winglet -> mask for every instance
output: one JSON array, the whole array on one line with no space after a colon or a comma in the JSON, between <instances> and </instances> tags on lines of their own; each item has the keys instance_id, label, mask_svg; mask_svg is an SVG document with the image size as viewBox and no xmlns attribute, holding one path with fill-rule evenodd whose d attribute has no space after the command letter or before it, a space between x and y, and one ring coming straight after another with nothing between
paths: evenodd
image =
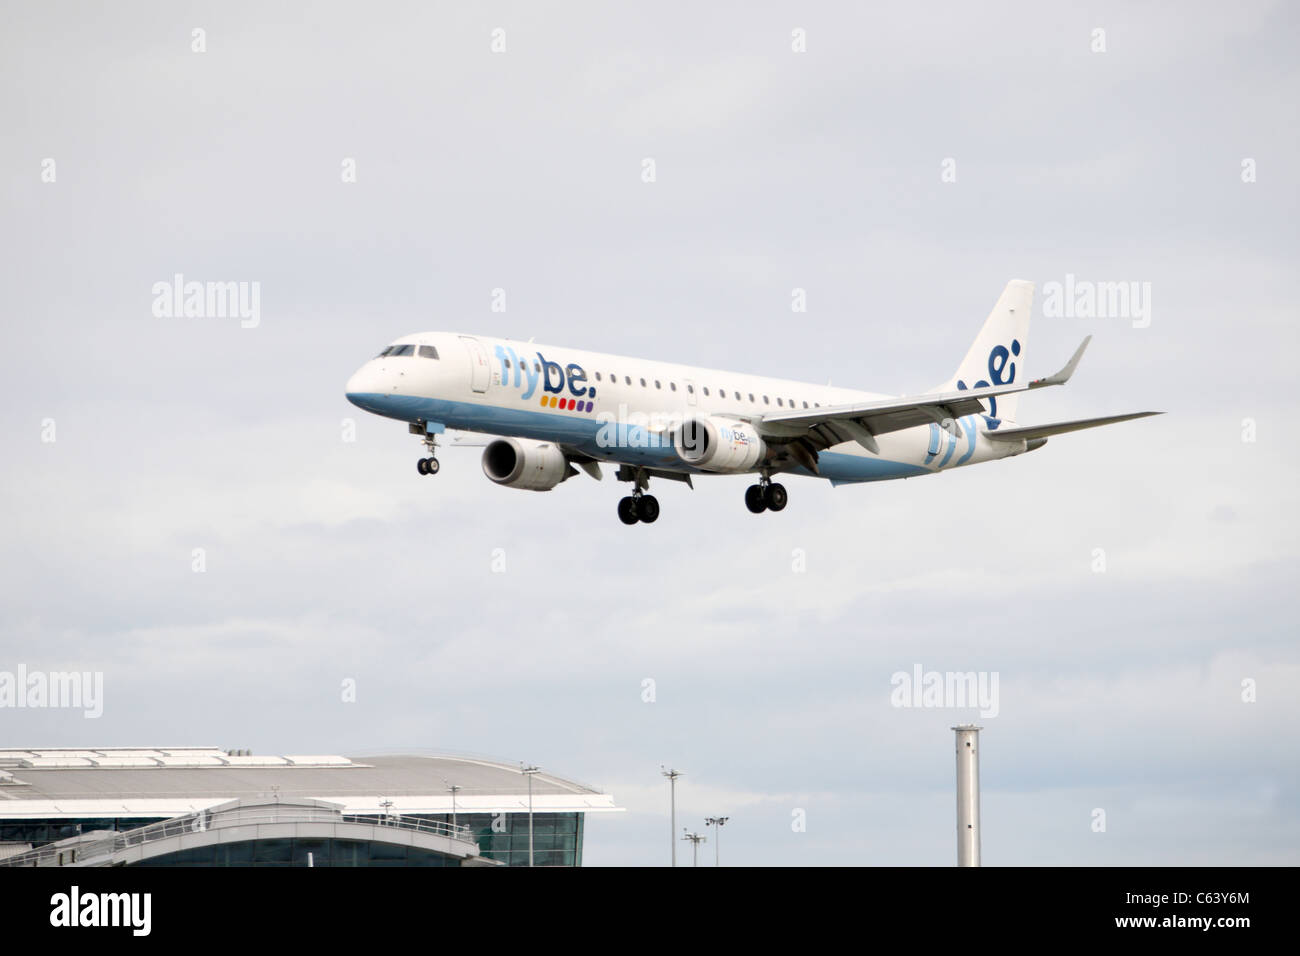
<instances>
[{"instance_id":1,"label":"winglet","mask_svg":"<svg viewBox=\"0 0 1300 956\"><path fill-rule=\"evenodd\" d=\"M1063 368L1054 374L1037 380L1031 381L1028 386L1030 389L1065 384L1074 373L1085 351L1093 336L1087 335L1071 358Z\"/></svg>"}]
</instances>

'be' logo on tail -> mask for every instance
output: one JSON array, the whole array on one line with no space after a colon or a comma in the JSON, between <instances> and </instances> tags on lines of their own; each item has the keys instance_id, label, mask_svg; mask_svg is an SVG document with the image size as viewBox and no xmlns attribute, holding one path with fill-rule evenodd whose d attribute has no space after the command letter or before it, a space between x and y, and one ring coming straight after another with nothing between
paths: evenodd
<instances>
[{"instance_id":1,"label":"'be' logo on tail","mask_svg":"<svg viewBox=\"0 0 1300 956\"><path fill-rule=\"evenodd\" d=\"M990 352L987 364L989 380L979 380L969 387L962 379L957 381L957 390L966 390L971 387L978 388L1011 384L1015 381L1016 365L1011 357L1020 355L1021 346L1018 340L1013 339L1009 349L1002 345L995 346ZM989 398L990 415L986 417L990 430L996 429L1000 422L997 416L997 398Z\"/></svg>"}]
</instances>

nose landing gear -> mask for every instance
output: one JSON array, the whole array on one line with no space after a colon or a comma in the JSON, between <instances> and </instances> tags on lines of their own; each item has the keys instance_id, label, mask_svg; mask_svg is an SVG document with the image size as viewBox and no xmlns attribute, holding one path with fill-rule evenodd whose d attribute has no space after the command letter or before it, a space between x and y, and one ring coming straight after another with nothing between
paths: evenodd
<instances>
[{"instance_id":1,"label":"nose landing gear","mask_svg":"<svg viewBox=\"0 0 1300 956\"><path fill-rule=\"evenodd\" d=\"M436 434L427 431L423 422L418 422L410 426L410 431L421 436L422 442L429 453L428 457L417 459L417 471L422 475L436 475L440 468L440 464L434 455L437 447Z\"/></svg>"}]
</instances>

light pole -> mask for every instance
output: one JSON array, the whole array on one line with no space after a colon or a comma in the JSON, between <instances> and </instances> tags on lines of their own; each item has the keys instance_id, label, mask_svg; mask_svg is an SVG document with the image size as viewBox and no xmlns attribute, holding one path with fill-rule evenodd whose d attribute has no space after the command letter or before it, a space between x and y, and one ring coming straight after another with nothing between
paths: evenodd
<instances>
[{"instance_id":1,"label":"light pole","mask_svg":"<svg viewBox=\"0 0 1300 956\"><path fill-rule=\"evenodd\" d=\"M528 795L529 845L529 867L534 867L533 826L533 799L532 795L533 787L532 780L533 776L539 772L539 768L535 766L523 767L521 763L521 771L528 779Z\"/></svg>"},{"instance_id":2,"label":"light pole","mask_svg":"<svg viewBox=\"0 0 1300 956\"><path fill-rule=\"evenodd\" d=\"M682 840L690 840L693 844L693 866L698 867L698 847L700 843L706 841L706 837L697 833L691 833L684 827L684 833Z\"/></svg>"},{"instance_id":3,"label":"light pole","mask_svg":"<svg viewBox=\"0 0 1300 956\"><path fill-rule=\"evenodd\" d=\"M706 826L714 826L717 828L715 832L715 867L720 865L720 833L721 827L731 818L727 817L706 818Z\"/></svg>"},{"instance_id":4,"label":"light pole","mask_svg":"<svg viewBox=\"0 0 1300 956\"><path fill-rule=\"evenodd\" d=\"M452 806L452 819L453 835L457 824L456 794L461 787L453 784L449 786L449 791L451 792Z\"/></svg>"},{"instance_id":5,"label":"light pole","mask_svg":"<svg viewBox=\"0 0 1300 956\"><path fill-rule=\"evenodd\" d=\"M673 769L665 768L661 764L661 774L670 780L670 839L672 851L672 867L676 866L675 787L676 778L681 776L683 772Z\"/></svg>"}]
</instances>

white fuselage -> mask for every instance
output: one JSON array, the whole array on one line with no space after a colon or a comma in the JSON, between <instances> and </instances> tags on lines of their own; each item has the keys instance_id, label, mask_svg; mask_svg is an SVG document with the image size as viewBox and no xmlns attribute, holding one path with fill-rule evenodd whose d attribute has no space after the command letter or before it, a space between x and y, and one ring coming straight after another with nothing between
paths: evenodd
<instances>
[{"instance_id":1,"label":"white fuselage","mask_svg":"<svg viewBox=\"0 0 1300 956\"><path fill-rule=\"evenodd\" d=\"M346 387L348 400L370 412L408 422L426 422L430 431L451 428L554 443L595 460L687 473L705 473L682 460L667 437L674 423L693 417L713 417L730 422L758 422L762 417L887 398L867 392L561 347L432 331L403 337L355 373ZM932 424L880 435L876 454L854 441L836 445L820 453L817 474L836 483L910 477L1020 453L1024 444L989 441L983 416L971 415L959 420L955 435ZM784 472L813 474L805 467L786 465ZM744 471L757 472L763 467L760 461ZM780 424L766 429L780 433Z\"/></svg>"}]
</instances>

